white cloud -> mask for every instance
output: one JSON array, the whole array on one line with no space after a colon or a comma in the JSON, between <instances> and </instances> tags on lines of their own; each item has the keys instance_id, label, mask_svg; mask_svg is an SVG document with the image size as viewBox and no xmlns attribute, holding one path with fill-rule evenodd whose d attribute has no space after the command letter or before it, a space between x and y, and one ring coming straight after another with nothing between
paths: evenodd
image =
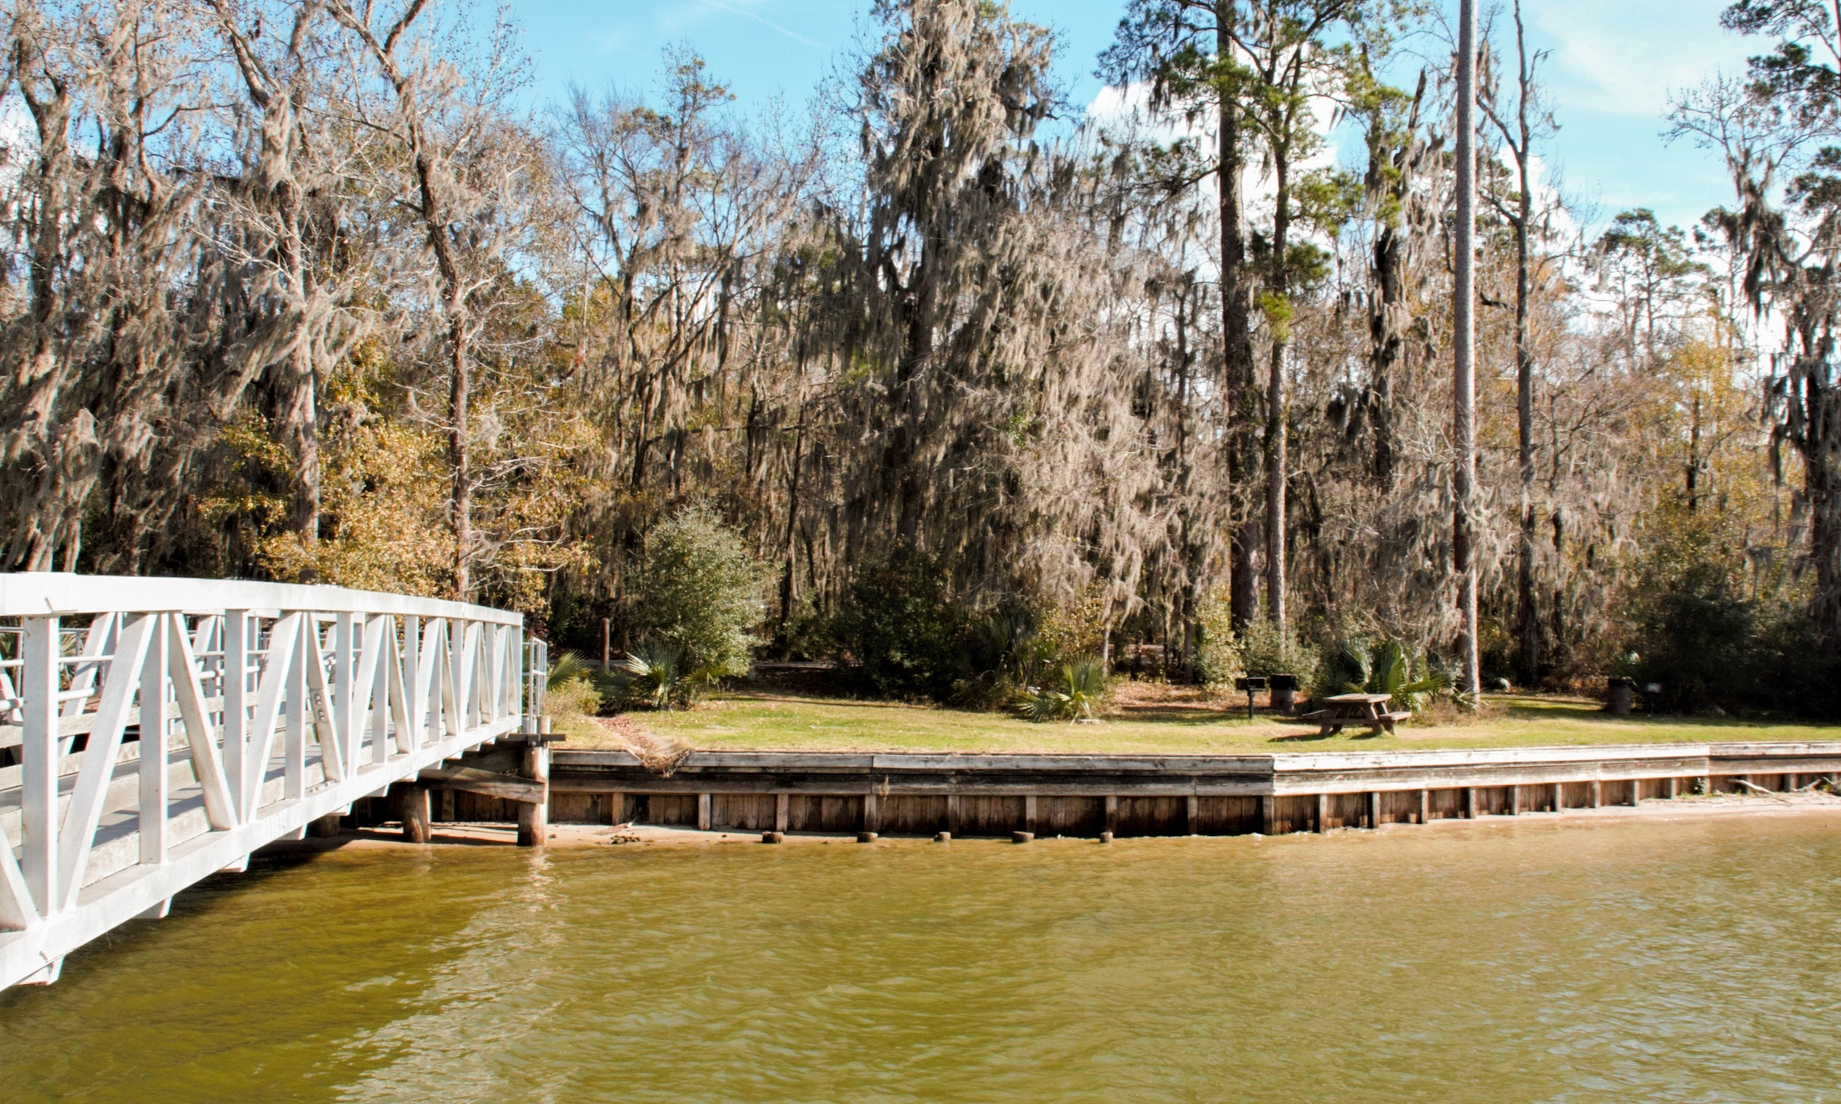
<instances>
[{"instance_id":1,"label":"white cloud","mask_svg":"<svg viewBox=\"0 0 1841 1104\"><path fill-rule=\"evenodd\" d=\"M1666 111L1670 95L1699 84L1722 70L1735 75L1743 70L1746 57L1759 51L1761 43L1722 31L1717 20L1727 0L1545 0L1525 7L1534 44L1553 49L1547 74L1557 105L1566 110L1658 118Z\"/></svg>"}]
</instances>

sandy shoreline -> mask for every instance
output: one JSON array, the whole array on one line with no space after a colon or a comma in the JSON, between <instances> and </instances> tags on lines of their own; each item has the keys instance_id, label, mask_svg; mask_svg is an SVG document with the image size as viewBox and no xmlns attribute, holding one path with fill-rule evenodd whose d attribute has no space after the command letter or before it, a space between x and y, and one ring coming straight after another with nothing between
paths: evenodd
<instances>
[{"instance_id":1,"label":"sandy shoreline","mask_svg":"<svg viewBox=\"0 0 1841 1104\"><path fill-rule=\"evenodd\" d=\"M1472 820L1440 819L1425 825L1387 824L1379 831L1445 830L1521 824L1593 824L1635 821L1700 820L1729 817L1830 816L1841 820L1841 796L1811 792L1764 795L1681 796L1672 800L1646 800L1639 805L1567 810L1564 814L1526 813L1518 817L1492 816ZM759 832L713 831L643 825L552 824L547 846L562 849L626 846L703 847L762 843ZM431 843L414 844L401 839L398 830L390 828L359 829L336 836L270 844L264 851L291 853L352 849L406 849L516 845L515 825L437 823ZM856 844L854 835L787 833L781 846ZM886 843L928 843L925 837L882 837ZM1338 828L1327 834L1368 831ZM1190 839L1198 837L1143 837L1143 839Z\"/></svg>"}]
</instances>

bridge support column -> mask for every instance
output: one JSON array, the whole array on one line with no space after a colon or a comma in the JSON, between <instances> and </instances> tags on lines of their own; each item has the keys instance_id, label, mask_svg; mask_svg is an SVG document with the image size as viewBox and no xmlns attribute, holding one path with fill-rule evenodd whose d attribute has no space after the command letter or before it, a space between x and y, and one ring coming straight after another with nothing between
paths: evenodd
<instances>
[{"instance_id":1,"label":"bridge support column","mask_svg":"<svg viewBox=\"0 0 1841 1104\"><path fill-rule=\"evenodd\" d=\"M428 786L413 782L396 784L393 788L397 814L402 826L402 833L405 841L419 844L429 842L432 836L431 794Z\"/></svg>"},{"instance_id":2,"label":"bridge support column","mask_svg":"<svg viewBox=\"0 0 1841 1104\"><path fill-rule=\"evenodd\" d=\"M540 801L519 803L517 845L527 847L543 847L548 838L549 750L543 743L532 743L526 747L524 754L525 775L543 785L543 795Z\"/></svg>"},{"instance_id":3,"label":"bridge support column","mask_svg":"<svg viewBox=\"0 0 1841 1104\"><path fill-rule=\"evenodd\" d=\"M307 827L307 835L316 838L331 838L340 835L342 830L340 822L342 818L340 814L334 813L312 820Z\"/></svg>"}]
</instances>

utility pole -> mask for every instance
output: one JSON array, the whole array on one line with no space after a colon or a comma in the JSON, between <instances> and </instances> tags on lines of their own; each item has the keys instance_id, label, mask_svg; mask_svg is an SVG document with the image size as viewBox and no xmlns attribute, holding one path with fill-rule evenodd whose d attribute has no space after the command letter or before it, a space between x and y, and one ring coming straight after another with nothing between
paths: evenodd
<instances>
[{"instance_id":1,"label":"utility pole","mask_svg":"<svg viewBox=\"0 0 1841 1104\"><path fill-rule=\"evenodd\" d=\"M1477 68L1477 17L1475 0L1460 0L1459 9L1456 122L1457 185L1454 271L1454 443L1455 447L1453 561L1459 584L1459 599L1463 625L1459 642L1464 667L1462 689L1480 701L1481 694L1476 566L1473 557L1473 533L1476 469L1474 371L1474 244L1476 193L1475 111Z\"/></svg>"}]
</instances>

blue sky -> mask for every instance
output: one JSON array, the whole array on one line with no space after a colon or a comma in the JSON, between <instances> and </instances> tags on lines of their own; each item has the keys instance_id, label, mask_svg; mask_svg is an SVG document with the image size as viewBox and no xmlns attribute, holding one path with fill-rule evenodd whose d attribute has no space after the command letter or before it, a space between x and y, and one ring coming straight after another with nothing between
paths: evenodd
<instances>
[{"instance_id":1,"label":"blue sky","mask_svg":"<svg viewBox=\"0 0 1841 1104\"><path fill-rule=\"evenodd\" d=\"M1600 221L1627 207L1650 206L1666 221L1691 225L1708 207L1729 202L1729 185L1717 159L1683 142L1667 146L1660 137L1669 94L1725 71L1736 75L1763 44L1730 36L1717 27L1723 0L1527 0L1527 21L1536 47L1553 51L1544 69L1561 129L1545 150L1567 195ZM713 76L734 89L744 106L778 97L802 104L823 77L846 62L868 20L869 0L510 0L535 55L539 96L561 98L572 82L596 91L611 86L643 90L655 87L664 48L686 44L706 58ZM1055 28L1062 37L1060 68L1076 103L1089 103L1100 90L1092 72L1124 9L1125 0L1011 0L1014 14Z\"/></svg>"}]
</instances>

